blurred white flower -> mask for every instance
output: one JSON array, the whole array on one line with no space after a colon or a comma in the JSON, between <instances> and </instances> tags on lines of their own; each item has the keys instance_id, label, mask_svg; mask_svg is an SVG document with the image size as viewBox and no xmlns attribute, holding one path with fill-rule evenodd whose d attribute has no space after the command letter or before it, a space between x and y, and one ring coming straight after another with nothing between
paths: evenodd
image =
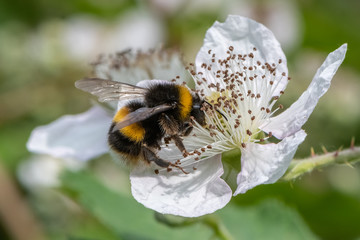
<instances>
[{"instance_id":1,"label":"blurred white flower","mask_svg":"<svg viewBox=\"0 0 360 240\"><path fill-rule=\"evenodd\" d=\"M247 0L198 0L194 1L186 0L151 0L150 2L155 9L162 14L168 15L173 17L180 13L182 16L187 15L195 15L203 13L212 13L217 14L220 18L225 17L230 14L237 15L241 15L255 20L261 22L273 32L284 49L288 51L292 50L300 44L302 40L302 35L303 31L301 14L295 0L272 0L262 1L257 0L253 1Z\"/></svg>"},{"instance_id":2,"label":"blurred white flower","mask_svg":"<svg viewBox=\"0 0 360 240\"><path fill-rule=\"evenodd\" d=\"M60 185L59 177L63 169L80 170L85 165L81 162L73 159L66 158L62 159L57 158L47 155L34 155L20 164L17 170L17 174L18 178L22 185L26 187L31 190L32 189L36 190L37 189L51 187L56 187Z\"/></svg>"},{"instance_id":3,"label":"blurred white flower","mask_svg":"<svg viewBox=\"0 0 360 240\"><path fill-rule=\"evenodd\" d=\"M170 15L175 15L177 12L181 12L182 15L187 14L204 12L209 11L217 11L224 5L224 1L222 0L198 0L194 1L188 0L150 0L151 4L163 13Z\"/></svg>"},{"instance_id":4,"label":"blurred white flower","mask_svg":"<svg viewBox=\"0 0 360 240\"><path fill-rule=\"evenodd\" d=\"M221 153L235 149L241 149L241 170L237 177L237 188L234 195L244 192L260 184L274 183L284 174L298 147L305 138L306 134L301 128L311 114L319 99L329 88L331 79L344 59L347 48L346 44L330 54L315 75L311 84L298 100L287 110L275 117L272 116L280 107L272 110L275 103L284 90L288 82L286 58L278 42L270 30L264 26L250 19L238 16L229 16L224 23L215 23L208 31L205 37L204 44L197 55L195 65L191 71L194 77L199 94L213 105L206 107L206 127L196 124L192 136L184 138L184 144L190 155L184 158L174 144L170 144L158 153L161 158L180 163L182 168L190 174L186 175L176 169L168 173L166 169L159 170L159 174L154 174L152 169L136 169L131 173L132 193L136 199L147 207L163 213L194 217L210 213L226 205L232 194L230 187L220 178L223 173ZM272 136L282 140L277 143L263 143ZM218 113L214 108L222 113Z\"/></svg>"},{"instance_id":5,"label":"blurred white flower","mask_svg":"<svg viewBox=\"0 0 360 240\"><path fill-rule=\"evenodd\" d=\"M55 61L60 57L77 61L86 62L94 58L101 53L107 53L119 51L129 48L145 50L156 47L164 40L164 26L160 19L156 16L144 10L129 11L119 17L113 21L105 21L88 15L78 16L61 21L54 20L46 22L40 26L36 33L31 35L28 42L28 49L31 51L34 58L45 63Z\"/></svg>"},{"instance_id":6,"label":"blurred white flower","mask_svg":"<svg viewBox=\"0 0 360 240\"><path fill-rule=\"evenodd\" d=\"M191 77L186 70L184 64L182 57L179 52L174 49L167 49L157 48L152 50L135 52L130 49L105 56L106 55L99 55L97 59L92 63L94 67L94 76L105 79L110 79L136 85L139 81L149 79L158 79L171 80L177 76L184 81L190 81Z\"/></svg>"}]
</instances>

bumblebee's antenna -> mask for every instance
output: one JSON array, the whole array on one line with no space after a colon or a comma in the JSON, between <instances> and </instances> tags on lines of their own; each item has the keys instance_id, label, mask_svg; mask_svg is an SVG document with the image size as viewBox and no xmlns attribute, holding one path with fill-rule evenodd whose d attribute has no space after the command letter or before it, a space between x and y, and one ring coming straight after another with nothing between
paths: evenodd
<instances>
[{"instance_id":1,"label":"bumblebee's antenna","mask_svg":"<svg viewBox=\"0 0 360 240\"><path fill-rule=\"evenodd\" d=\"M227 117L219 110L218 109L214 109L227 121L228 121ZM215 107L210 103L208 101L204 100L204 102L208 104L211 108L212 109Z\"/></svg>"}]
</instances>

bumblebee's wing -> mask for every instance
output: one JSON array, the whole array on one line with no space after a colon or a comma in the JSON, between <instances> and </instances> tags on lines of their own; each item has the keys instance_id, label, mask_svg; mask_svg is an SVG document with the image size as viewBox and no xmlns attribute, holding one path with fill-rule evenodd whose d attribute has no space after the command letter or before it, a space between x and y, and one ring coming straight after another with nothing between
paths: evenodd
<instances>
[{"instance_id":1,"label":"bumblebee's wing","mask_svg":"<svg viewBox=\"0 0 360 240\"><path fill-rule=\"evenodd\" d=\"M128 84L105 79L95 78L85 78L75 82L75 85L77 88L90 93L98 97L98 100L101 102L127 100L132 99L143 98L147 90L147 89Z\"/></svg>"},{"instance_id":2,"label":"bumblebee's wing","mask_svg":"<svg viewBox=\"0 0 360 240\"><path fill-rule=\"evenodd\" d=\"M133 112L131 112L120 122L116 123L115 127L113 128L113 132L117 130L119 130L134 123L144 120L154 115L168 110L174 107L172 106L167 104L163 104L152 108L144 107L140 108Z\"/></svg>"}]
</instances>

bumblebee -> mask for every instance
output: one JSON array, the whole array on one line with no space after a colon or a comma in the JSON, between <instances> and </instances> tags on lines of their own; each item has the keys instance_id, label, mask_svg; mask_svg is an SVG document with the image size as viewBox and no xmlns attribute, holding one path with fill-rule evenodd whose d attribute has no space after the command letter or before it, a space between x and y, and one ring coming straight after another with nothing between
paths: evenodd
<instances>
[{"instance_id":1,"label":"bumblebee","mask_svg":"<svg viewBox=\"0 0 360 240\"><path fill-rule=\"evenodd\" d=\"M77 88L97 96L100 102L127 100L125 105L118 110L113 119L108 134L108 144L113 151L123 156L127 164L136 165L141 161L149 164L153 162L160 167L166 168L170 171L171 167L175 167L186 173L177 163L172 163L157 156L157 153L161 148L162 141L173 141L184 156L188 155L181 138L190 134L193 128L192 123L194 120L201 125L205 125L205 115L202 108L203 104L208 102L201 99L198 94L189 90L186 86L177 84L172 82L161 82L157 81L149 82L149 87L145 88L115 81L97 78L86 78L75 82Z\"/></svg>"}]
</instances>

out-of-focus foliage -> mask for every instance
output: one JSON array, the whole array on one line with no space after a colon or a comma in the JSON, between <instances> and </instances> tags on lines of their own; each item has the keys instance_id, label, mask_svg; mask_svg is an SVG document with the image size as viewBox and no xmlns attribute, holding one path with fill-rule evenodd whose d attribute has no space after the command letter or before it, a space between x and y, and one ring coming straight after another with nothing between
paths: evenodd
<instances>
[{"instance_id":1,"label":"out-of-focus foliage","mask_svg":"<svg viewBox=\"0 0 360 240\"><path fill-rule=\"evenodd\" d=\"M113 231L123 239L185 239L209 239L212 235L211 231L199 222L190 223L185 226L174 228L168 228L160 223L154 222L154 213L134 201L130 198L112 192L105 188L87 173L68 173L63 176L65 187L73 192L80 203L106 225L113 229ZM227 227L230 233L237 239L247 239L251 238L258 239L279 239L279 235L286 239L316 239L300 217L295 211L274 200L268 200L250 208L242 207L228 207L218 212L214 217L223 220L223 224Z\"/></svg>"},{"instance_id":2,"label":"out-of-focus foliage","mask_svg":"<svg viewBox=\"0 0 360 240\"><path fill-rule=\"evenodd\" d=\"M332 51L345 42L350 46L344 63L335 77L329 91L320 101L305 127L308 137L297 153L297 157L309 156L311 147L321 154L323 144L329 151L349 146L351 137L360 138L360 93L360 37L359 16L360 2L355 0L316 1L312 0L273 0L269 1L203 0L188 1L184 0L153 0L149 1L115 0L98 1L92 0L58 1L34 0L30 1L0 0L0 164L4 165L16 183L18 166L30 158L25 145L31 131L36 126L46 124L65 114L81 113L90 106L88 96L74 88L74 81L88 75L91 70L89 64L101 51L118 51L130 46L154 47L158 44L182 49L186 61L192 61L201 45L205 33L215 20L223 21L229 13L249 16L267 25L279 38L288 57L289 72L292 79L281 101L286 108L303 92L328 52ZM360 167L336 166L321 172L315 172L291 184L283 183L261 186L235 198L230 205L216 214L235 239L248 238L308 239L317 236L323 239L352 239L360 237ZM130 197L128 174L105 156L90 163L87 170L92 174L67 174L64 178L65 188L58 189L40 188L27 188L20 184L16 184L47 239L135 239L165 239L185 236L204 238L212 236L211 229L200 224L172 229L158 223L151 212L138 204ZM4 221L0 219L0 239L10 239L11 233ZM146 229L154 233L149 235L143 234Z\"/></svg>"}]
</instances>

